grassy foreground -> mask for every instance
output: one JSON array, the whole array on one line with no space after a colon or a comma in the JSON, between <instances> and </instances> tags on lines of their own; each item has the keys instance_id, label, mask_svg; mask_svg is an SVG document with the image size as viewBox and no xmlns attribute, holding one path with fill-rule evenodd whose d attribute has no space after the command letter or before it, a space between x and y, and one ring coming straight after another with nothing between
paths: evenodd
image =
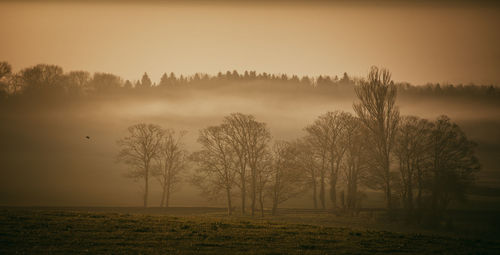
<instances>
[{"instance_id":1,"label":"grassy foreground","mask_svg":"<svg viewBox=\"0 0 500 255\"><path fill-rule=\"evenodd\" d=\"M340 227L329 227L245 218L228 218L204 216L176 216L117 213L26 209L0 209L0 254L73 254L77 253L100 254L387 254L497 254L500 250L500 242L475 239L457 238L434 235L416 234L369 230L356 230Z\"/></svg>"}]
</instances>

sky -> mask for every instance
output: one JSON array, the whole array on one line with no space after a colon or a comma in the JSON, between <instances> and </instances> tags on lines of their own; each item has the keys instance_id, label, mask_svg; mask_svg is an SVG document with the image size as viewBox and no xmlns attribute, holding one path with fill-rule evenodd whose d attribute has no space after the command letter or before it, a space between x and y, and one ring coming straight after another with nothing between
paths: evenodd
<instances>
[{"instance_id":1,"label":"sky","mask_svg":"<svg viewBox=\"0 0 500 255\"><path fill-rule=\"evenodd\" d=\"M438 5L427 3L396 4L391 0L376 4L317 1L310 4L300 1L289 3L280 0L267 5L261 1L256 4L245 4L241 2L221 1L211 4L206 1L190 2L136 1L0 1L0 61L9 61L15 71L40 63L61 65L65 71L82 70L93 72L109 72L131 80L139 79L145 71L156 83L164 72L188 75L198 72L213 74L230 70L307 75L341 75L346 72L354 76L365 76L372 65L388 68L393 74L393 80L421 84L429 82L452 83L500 84L500 8L490 4L454 4L450 1L443 1Z\"/></svg>"}]
</instances>

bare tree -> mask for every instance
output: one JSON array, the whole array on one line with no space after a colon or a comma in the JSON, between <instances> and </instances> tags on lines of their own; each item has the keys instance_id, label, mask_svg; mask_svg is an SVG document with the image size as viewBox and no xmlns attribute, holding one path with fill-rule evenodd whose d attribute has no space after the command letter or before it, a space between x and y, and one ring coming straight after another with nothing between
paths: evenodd
<instances>
[{"instance_id":1,"label":"bare tree","mask_svg":"<svg viewBox=\"0 0 500 255\"><path fill-rule=\"evenodd\" d=\"M196 163L197 167L196 171L197 173L193 179L192 183L201 188L205 195L213 197L218 197L221 193L225 193L227 205L228 215L232 215L232 191L236 182L238 162L236 154L227 142L227 134L222 126L211 126L200 131L198 141L202 146L202 150L192 154L191 159Z\"/></svg>"},{"instance_id":2,"label":"bare tree","mask_svg":"<svg viewBox=\"0 0 500 255\"><path fill-rule=\"evenodd\" d=\"M250 170L251 212L254 216L257 196L258 171L259 163L265 156L266 150L271 137L268 129L264 123L256 121L254 117L255 116L238 113L234 113L225 117L224 120L223 126L227 135L228 142L231 146L237 157L238 167L238 171L240 176L240 180L239 184L241 192L242 214L245 214L245 206L247 168Z\"/></svg>"},{"instance_id":3,"label":"bare tree","mask_svg":"<svg viewBox=\"0 0 500 255\"><path fill-rule=\"evenodd\" d=\"M271 153L267 149L261 159L258 163L257 170L257 180L256 191L260 207L261 217L264 217L264 200L267 195L267 190L269 186L272 182L273 164L272 166L273 161Z\"/></svg>"},{"instance_id":4,"label":"bare tree","mask_svg":"<svg viewBox=\"0 0 500 255\"><path fill-rule=\"evenodd\" d=\"M319 197L322 209L326 209L325 191L325 187L327 170L327 164L328 142L328 131L326 126L322 125L314 125L314 124L306 128L306 130L309 134L307 140L311 146L311 149L313 153L313 157L318 159L318 171L317 171L319 182Z\"/></svg>"},{"instance_id":5,"label":"bare tree","mask_svg":"<svg viewBox=\"0 0 500 255\"><path fill-rule=\"evenodd\" d=\"M326 173L329 173L330 189L330 197L333 207L337 208L336 193L336 188L341 166L343 155L345 151L343 130L345 119L349 116L344 112L334 111L336 112L327 112L326 114L319 116L317 120L311 125L306 128L306 130L312 138L313 144L318 155L321 160L322 166L320 173L320 199L324 210L325 208L325 187L324 183L326 178Z\"/></svg>"},{"instance_id":6,"label":"bare tree","mask_svg":"<svg viewBox=\"0 0 500 255\"><path fill-rule=\"evenodd\" d=\"M296 147L298 151L298 162L300 168L304 173L307 181L304 183L312 189L312 196L314 209L318 209L317 193L318 177L321 166L318 159L315 154L312 146L310 141L310 137L306 137L296 141Z\"/></svg>"},{"instance_id":7,"label":"bare tree","mask_svg":"<svg viewBox=\"0 0 500 255\"><path fill-rule=\"evenodd\" d=\"M121 78L120 77L110 73L95 73L90 81L89 86L97 93L108 93L120 88L122 86L123 82Z\"/></svg>"},{"instance_id":8,"label":"bare tree","mask_svg":"<svg viewBox=\"0 0 500 255\"><path fill-rule=\"evenodd\" d=\"M11 66L8 62L2 61L0 61L0 92L3 91L8 94L10 93L9 82L9 77L11 76L12 70Z\"/></svg>"},{"instance_id":9,"label":"bare tree","mask_svg":"<svg viewBox=\"0 0 500 255\"><path fill-rule=\"evenodd\" d=\"M418 183L418 204L421 205L421 200L423 184L423 173L428 156L429 142L428 136L431 129L430 123L426 120L413 116L404 116L401 119L398 129L398 133L394 148L394 154L398 160L399 164L400 178L402 186L401 194L403 202L403 206L407 212L408 219L412 216L414 207L414 188Z\"/></svg>"},{"instance_id":10,"label":"bare tree","mask_svg":"<svg viewBox=\"0 0 500 255\"><path fill-rule=\"evenodd\" d=\"M5 77L11 74L12 73L12 69L11 65L7 62L3 61L0 61L0 80Z\"/></svg>"},{"instance_id":11,"label":"bare tree","mask_svg":"<svg viewBox=\"0 0 500 255\"><path fill-rule=\"evenodd\" d=\"M31 91L56 91L61 89L64 76L63 75L63 69L60 67L55 65L39 64L38 65L21 70L21 75L26 90Z\"/></svg>"},{"instance_id":12,"label":"bare tree","mask_svg":"<svg viewBox=\"0 0 500 255\"><path fill-rule=\"evenodd\" d=\"M162 188L162 193L160 207L169 207L170 196L174 189L176 184L181 180L179 174L186 169L187 161L187 153L182 143L182 139L186 133L185 131L181 131L176 137L174 130L166 129L163 136L160 149L156 161L156 165L154 169L153 174L159 182Z\"/></svg>"},{"instance_id":13,"label":"bare tree","mask_svg":"<svg viewBox=\"0 0 500 255\"><path fill-rule=\"evenodd\" d=\"M381 185L377 187L384 191L388 210L392 207L391 200L392 196L391 187L392 175L390 169L390 157L393 146L399 119L399 110L395 104L397 92L396 88L391 80L391 75L389 71L385 69L379 69L376 67L372 67L366 81L362 81L355 89L359 101L353 105L354 110L363 124L369 131L371 144L369 147L373 153L373 160L374 164L371 169L372 177L376 183Z\"/></svg>"},{"instance_id":14,"label":"bare tree","mask_svg":"<svg viewBox=\"0 0 500 255\"><path fill-rule=\"evenodd\" d=\"M247 175L248 159L246 149L247 130L244 127L244 122L243 120L245 117L238 114L233 114L225 118L222 128L224 131L226 141L235 155L236 161L236 170L240 180L234 183L239 187L240 191L241 201L241 214L244 215L245 214L246 202Z\"/></svg>"},{"instance_id":15,"label":"bare tree","mask_svg":"<svg viewBox=\"0 0 500 255\"><path fill-rule=\"evenodd\" d=\"M304 190L304 186L302 184L304 181L304 173L299 163L300 158L298 157L299 153L297 144L284 141L276 141L273 147L273 155L271 169L271 185L269 188L269 192L271 195L273 204L272 207L272 214L275 215L278 209L278 205L300 194Z\"/></svg>"},{"instance_id":16,"label":"bare tree","mask_svg":"<svg viewBox=\"0 0 500 255\"><path fill-rule=\"evenodd\" d=\"M147 207L148 202L149 182L153 160L159 155L162 143L164 132L159 125L141 123L129 127L127 136L117 142L121 149L118 154L118 160L128 165L132 168L128 176L135 179L144 179L145 186L144 187L144 207Z\"/></svg>"},{"instance_id":17,"label":"bare tree","mask_svg":"<svg viewBox=\"0 0 500 255\"><path fill-rule=\"evenodd\" d=\"M263 185L265 185L266 175L266 166L264 161L266 156L267 150L268 145L271 138L270 132L264 123L260 122L250 119L247 124L248 131L247 150L247 154L251 177L251 185L252 199L251 203L252 217L255 213L256 203L256 198L258 192L261 199L261 211L262 209L262 193Z\"/></svg>"},{"instance_id":18,"label":"bare tree","mask_svg":"<svg viewBox=\"0 0 500 255\"><path fill-rule=\"evenodd\" d=\"M474 180L474 174L481 169L477 158L474 156L476 144L468 139L458 125L454 123L446 116L441 116L435 122L429 137L430 144L430 148L429 152L431 156L431 165L427 176L429 185L430 199L430 211L431 223L435 224L441 218L443 213L447 208L449 204L452 200L465 200L466 190Z\"/></svg>"},{"instance_id":19,"label":"bare tree","mask_svg":"<svg viewBox=\"0 0 500 255\"><path fill-rule=\"evenodd\" d=\"M71 95L80 95L85 93L88 92L90 80L90 73L85 71L72 71L67 74L66 79L66 87L68 91L67 92Z\"/></svg>"},{"instance_id":20,"label":"bare tree","mask_svg":"<svg viewBox=\"0 0 500 255\"><path fill-rule=\"evenodd\" d=\"M343 171L346 181L347 194L346 199L346 207L352 210L357 208L359 199L358 194L358 187L360 183L366 175L366 166L367 168L366 159L367 155L366 154L365 130L361 124L359 119L349 114L346 118L344 124L345 130L344 134L345 142L345 159L343 165Z\"/></svg>"}]
</instances>

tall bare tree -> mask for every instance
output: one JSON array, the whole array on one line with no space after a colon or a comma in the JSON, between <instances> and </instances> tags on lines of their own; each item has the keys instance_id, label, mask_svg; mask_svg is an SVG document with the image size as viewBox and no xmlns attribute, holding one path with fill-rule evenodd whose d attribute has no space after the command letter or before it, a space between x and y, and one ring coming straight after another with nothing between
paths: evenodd
<instances>
[{"instance_id":1,"label":"tall bare tree","mask_svg":"<svg viewBox=\"0 0 500 255\"><path fill-rule=\"evenodd\" d=\"M326 114L319 116L317 120L311 125L306 128L306 130L312 138L315 149L322 163L322 167L320 171L320 199L324 210L325 208L325 184L326 174L327 172L330 184L330 197L333 207L337 208L336 191L337 181L338 181L343 155L345 151L344 141L344 123L348 115L344 112L334 111L336 112L327 112Z\"/></svg>"},{"instance_id":2,"label":"tall bare tree","mask_svg":"<svg viewBox=\"0 0 500 255\"><path fill-rule=\"evenodd\" d=\"M267 148L271 138L270 132L264 123L250 119L247 124L248 131L247 152L248 161L251 177L251 188L252 196L251 205L252 215L255 215L256 201L257 195L259 195L262 201L263 196L262 195L263 185L265 184L266 176L266 166L264 163L267 151ZM261 204L261 211L262 209L262 202Z\"/></svg>"},{"instance_id":3,"label":"tall bare tree","mask_svg":"<svg viewBox=\"0 0 500 255\"><path fill-rule=\"evenodd\" d=\"M276 141L273 148L271 171L271 180L269 190L273 202L272 209L272 214L275 215L280 204L300 194L304 189L304 185L302 185L304 181L304 172L303 172L299 162L300 158L298 157L299 151L296 143L294 143L283 141Z\"/></svg>"},{"instance_id":4,"label":"tall bare tree","mask_svg":"<svg viewBox=\"0 0 500 255\"><path fill-rule=\"evenodd\" d=\"M251 212L254 216L256 207L259 162L265 157L267 147L271 137L269 130L264 123L256 121L254 116L240 113L234 113L225 117L224 120L223 126L226 131L228 142L236 154L238 165L238 171L240 176L240 180L239 184L241 192L242 212L244 215L245 209L246 185L247 167L250 171L249 175L250 177Z\"/></svg>"},{"instance_id":5,"label":"tall bare tree","mask_svg":"<svg viewBox=\"0 0 500 255\"><path fill-rule=\"evenodd\" d=\"M121 149L118 154L118 160L130 166L131 170L127 176L136 179L144 179L144 194L143 198L144 202L144 207L147 207L148 203L149 181L153 161L160 153L164 132L159 125L141 123L129 127L127 136L117 142Z\"/></svg>"},{"instance_id":6,"label":"tall bare tree","mask_svg":"<svg viewBox=\"0 0 500 255\"><path fill-rule=\"evenodd\" d=\"M170 129L165 129L160 148L156 161L156 165L154 169L153 174L159 182L162 188L162 193L160 207L169 207L170 196L174 189L176 184L180 181L180 173L186 170L187 162L187 152L184 147L182 140L186 132L182 130L177 136L174 130Z\"/></svg>"},{"instance_id":7,"label":"tall bare tree","mask_svg":"<svg viewBox=\"0 0 500 255\"><path fill-rule=\"evenodd\" d=\"M430 201L430 214L432 223L438 222L452 200L465 200L466 190L474 180L475 173L480 170L480 165L475 155L475 150L476 144L468 139L461 129L446 116L441 116L435 122L429 136L430 144L430 148L429 152L431 156L431 165L427 176L429 185Z\"/></svg>"},{"instance_id":8,"label":"tall bare tree","mask_svg":"<svg viewBox=\"0 0 500 255\"><path fill-rule=\"evenodd\" d=\"M401 194L403 202L403 206L408 213L408 217L412 216L414 208L414 187L418 185L418 204L421 205L421 200L423 185L423 172L428 161L429 139L429 133L431 130L430 122L424 119L420 119L414 116L404 116L401 119L398 129L398 133L394 148L394 154L398 160L399 164L400 178L402 186Z\"/></svg>"},{"instance_id":9,"label":"tall bare tree","mask_svg":"<svg viewBox=\"0 0 500 255\"><path fill-rule=\"evenodd\" d=\"M312 189L312 197L314 209L318 209L318 200L317 202L318 194L317 196L318 177L321 167L320 163L314 152L313 147L310 140L311 137L306 137L296 141L296 147L298 151L298 160L297 162L301 170L305 175L306 180L305 184Z\"/></svg>"},{"instance_id":10,"label":"tall bare tree","mask_svg":"<svg viewBox=\"0 0 500 255\"><path fill-rule=\"evenodd\" d=\"M192 181L196 186L200 187L205 194L213 198L218 197L221 193L225 195L227 204L228 215L232 214L232 194L234 186L236 182L238 165L237 156L228 142L224 128L221 126L211 126L200 131L198 142L202 145L202 150L196 152L191 155L191 159L196 163L196 174Z\"/></svg>"},{"instance_id":11,"label":"tall bare tree","mask_svg":"<svg viewBox=\"0 0 500 255\"><path fill-rule=\"evenodd\" d=\"M326 202L325 195L327 172L327 164L328 160L327 156L328 152L328 128L324 125L316 125L314 124L306 128L306 130L309 134L307 140L313 153L313 158L316 158L318 161L318 166L317 177L319 181L319 198L321 205L321 209L326 209Z\"/></svg>"},{"instance_id":12,"label":"tall bare tree","mask_svg":"<svg viewBox=\"0 0 500 255\"><path fill-rule=\"evenodd\" d=\"M395 103L397 94L396 88L391 79L391 75L389 71L385 69L380 69L376 67L372 67L368 75L368 79L360 83L355 89L356 94L358 98L358 102L353 105L354 110L363 124L369 131L372 144L369 147L373 153L373 162L376 164L372 166L372 177L376 183L379 183L378 187L384 191L386 199L386 205L389 210L392 206L391 201L392 197L391 182L393 178L391 173L390 166L391 161L390 157L393 146L399 120L399 110Z\"/></svg>"},{"instance_id":13,"label":"tall bare tree","mask_svg":"<svg viewBox=\"0 0 500 255\"><path fill-rule=\"evenodd\" d=\"M256 172L257 178L256 191L258 199L261 217L264 217L264 200L267 195L267 191L271 183L272 185L273 163L273 159L271 154L267 149L261 159L258 163L257 170L257 174Z\"/></svg>"},{"instance_id":14,"label":"tall bare tree","mask_svg":"<svg viewBox=\"0 0 500 255\"><path fill-rule=\"evenodd\" d=\"M366 158L366 148L367 144L365 141L365 135L366 133L358 118L357 118L349 114L344 123L345 130L344 135L345 141L345 159L343 165L343 171L346 182L347 193L346 200L346 205L348 209L352 210L357 208L359 203L358 188L361 181L365 178L367 165Z\"/></svg>"},{"instance_id":15,"label":"tall bare tree","mask_svg":"<svg viewBox=\"0 0 500 255\"><path fill-rule=\"evenodd\" d=\"M222 125L223 133L224 131L226 141L235 155L236 163L236 170L240 180L234 183L239 187L240 191L241 201L241 214L244 215L246 211L247 182L247 177L248 159L247 155L246 148L247 131L244 124L245 122L244 120L246 117L239 114L233 114L224 118L224 122Z\"/></svg>"}]
</instances>

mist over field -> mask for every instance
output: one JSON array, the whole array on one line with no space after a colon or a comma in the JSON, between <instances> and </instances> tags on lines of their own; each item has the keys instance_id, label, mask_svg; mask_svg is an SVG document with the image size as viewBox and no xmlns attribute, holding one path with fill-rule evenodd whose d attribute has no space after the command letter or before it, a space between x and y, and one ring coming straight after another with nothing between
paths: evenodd
<instances>
[{"instance_id":1,"label":"mist over field","mask_svg":"<svg viewBox=\"0 0 500 255\"><path fill-rule=\"evenodd\" d=\"M129 167L117 161L118 146L116 142L126 134L128 126L141 122L158 124L162 127L188 131L184 142L189 151L200 150L197 140L200 129L220 123L225 116L236 111L254 115L256 119L267 124L274 140L291 140L305 135L304 128L325 112L339 110L351 112L355 96L352 86L342 90L322 90L318 88L305 88L289 84L279 85L257 81L247 83L233 82L214 87L174 88L151 93L133 93L122 95L96 96L77 100L43 99L28 99L21 103L12 102L2 107L0 133L2 140L2 160L0 205L45 206L135 206L141 203L142 183L124 177ZM461 126L469 138L478 143L477 153L483 169L478 173L477 185L500 189L500 173L498 157L500 150L500 106L496 100L481 100L476 97L417 95L400 93L397 101L402 115L414 115L432 120L441 115L447 115ZM183 181L171 198L171 206L224 206L224 201L211 201L202 196L199 191L188 182L192 168L183 174ZM309 195L303 195L289 201L282 206L308 208L312 206ZM160 201L160 187L156 180L151 179L150 206L158 206ZM375 206L379 204L367 201L368 205ZM500 195L496 192L495 199Z\"/></svg>"}]
</instances>

